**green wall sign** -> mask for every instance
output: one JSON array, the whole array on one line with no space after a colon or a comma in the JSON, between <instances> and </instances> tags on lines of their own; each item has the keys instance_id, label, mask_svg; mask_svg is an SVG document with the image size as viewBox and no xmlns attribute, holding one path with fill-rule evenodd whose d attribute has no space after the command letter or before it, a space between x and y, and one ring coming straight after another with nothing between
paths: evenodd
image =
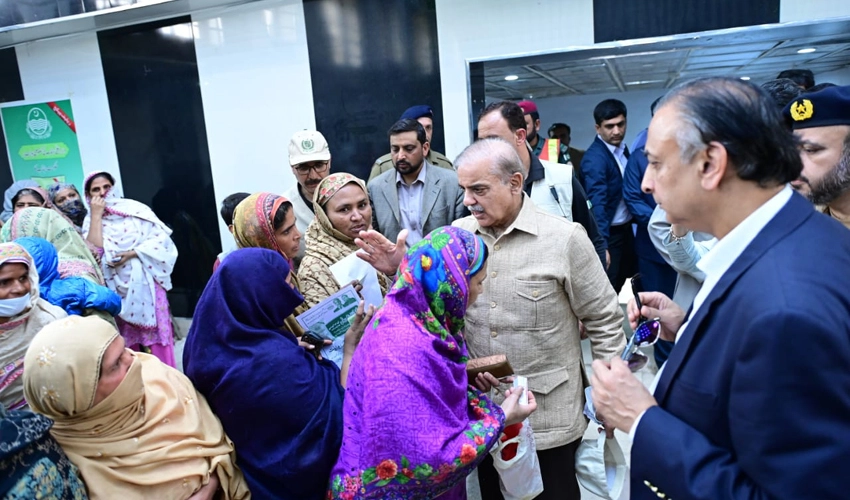
<instances>
[{"instance_id":1,"label":"green wall sign","mask_svg":"<svg viewBox=\"0 0 850 500\"><path fill-rule=\"evenodd\" d=\"M25 179L33 179L45 189L56 181L74 184L82 190L83 170L70 99L53 102L5 107L0 109L13 178L17 181Z\"/></svg>"}]
</instances>

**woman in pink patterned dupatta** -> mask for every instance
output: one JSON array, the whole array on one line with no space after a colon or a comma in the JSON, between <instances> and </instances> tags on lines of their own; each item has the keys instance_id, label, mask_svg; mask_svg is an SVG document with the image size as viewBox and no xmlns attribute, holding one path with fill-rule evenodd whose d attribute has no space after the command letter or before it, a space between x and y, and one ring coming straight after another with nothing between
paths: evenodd
<instances>
[{"instance_id":1,"label":"woman in pink patterned dupatta","mask_svg":"<svg viewBox=\"0 0 850 500\"><path fill-rule=\"evenodd\" d=\"M171 274L177 258L177 249L170 238L171 230L145 205L137 201L123 198L114 185L114 178L106 172L95 172L85 179L84 192L91 209L83 224L83 230L88 241L103 249L102 268L106 285L122 297L123 307L120 315L116 318L119 330L129 348L140 351L146 348L168 366L176 367L173 349L173 331L166 292L171 288Z\"/></svg>"},{"instance_id":2,"label":"woman in pink patterned dupatta","mask_svg":"<svg viewBox=\"0 0 850 500\"><path fill-rule=\"evenodd\" d=\"M485 394L469 383L466 368L468 353L464 336L464 320L466 309L481 293L486 272L487 247L481 238L460 228L443 227L433 231L409 249L400 266L395 284L364 334L363 339L352 358L343 407L343 438L339 457L332 471L326 498L332 500L376 499L387 500L466 500L465 479L499 441L505 426L521 422L537 407L533 395L529 394L529 405L520 407L517 402L520 393L509 392L502 406L497 405Z\"/></svg>"}]
</instances>

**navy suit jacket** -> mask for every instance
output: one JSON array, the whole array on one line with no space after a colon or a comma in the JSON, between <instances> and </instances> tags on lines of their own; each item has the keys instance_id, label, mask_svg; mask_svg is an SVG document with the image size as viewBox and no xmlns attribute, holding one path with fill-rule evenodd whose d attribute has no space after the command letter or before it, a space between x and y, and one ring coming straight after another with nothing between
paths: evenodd
<instances>
[{"instance_id":1,"label":"navy suit jacket","mask_svg":"<svg viewBox=\"0 0 850 500\"><path fill-rule=\"evenodd\" d=\"M662 264L667 264L656 249L648 234L648 224L656 205L653 196L642 191L641 183L649 162L644 154L645 134L643 140L634 144L624 172L623 181L623 198L637 226L635 237L635 250L638 256Z\"/></svg>"},{"instance_id":2,"label":"navy suit jacket","mask_svg":"<svg viewBox=\"0 0 850 500\"><path fill-rule=\"evenodd\" d=\"M618 163L606 145L600 138L596 138L582 157L581 168L583 174L585 191L592 204L593 213L598 225L600 233L607 244L610 232L610 225L616 213L617 208L623 196L623 176L620 171Z\"/></svg>"},{"instance_id":3,"label":"navy suit jacket","mask_svg":"<svg viewBox=\"0 0 850 500\"><path fill-rule=\"evenodd\" d=\"M631 499L655 499L661 494L677 499L847 498L847 466L850 462L850 284L850 231L813 209L810 203L795 194L718 281L673 348L654 395L659 405L651 408L641 417L631 451Z\"/></svg>"}]
</instances>

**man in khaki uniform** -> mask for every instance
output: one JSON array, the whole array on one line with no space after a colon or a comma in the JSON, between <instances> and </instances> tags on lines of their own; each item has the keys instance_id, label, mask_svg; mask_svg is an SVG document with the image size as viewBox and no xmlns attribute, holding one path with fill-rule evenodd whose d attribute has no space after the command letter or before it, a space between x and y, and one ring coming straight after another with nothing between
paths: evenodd
<instances>
[{"instance_id":1,"label":"man in khaki uniform","mask_svg":"<svg viewBox=\"0 0 850 500\"><path fill-rule=\"evenodd\" d=\"M592 244L582 226L539 209L524 192L523 164L513 146L499 138L488 138L472 144L457 159L459 185L465 190L464 203L473 215L453 222L457 226L480 235L489 249L488 274L481 297L466 312L465 335L472 358L505 353L515 372L528 378L528 386L538 401L538 410L531 417L545 489L539 499L581 499L574 471L574 454L587 426L582 413L585 387L578 321L584 322L595 359L609 359L620 354L626 344L622 327L623 315L616 295L608 280ZM501 498L498 476L489 457L478 469L482 498Z\"/></svg>"},{"instance_id":2,"label":"man in khaki uniform","mask_svg":"<svg viewBox=\"0 0 850 500\"><path fill-rule=\"evenodd\" d=\"M427 105L419 105L408 108L402 115L399 120L407 119L411 119L419 121L425 129L427 141L430 145L432 139L433 129L433 111L431 107ZM376 160L371 170L368 181L370 181L382 173L394 169L391 153L387 153ZM440 153L430 149L426 159L428 163L435 166L454 170L452 163L447 157Z\"/></svg>"},{"instance_id":3,"label":"man in khaki uniform","mask_svg":"<svg viewBox=\"0 0 850 500\"><path fill-rule=\"evenodd\" d=\"M803 94L785 107L783 114L792 125L794 133L801 142L800 151L803 167L801 177L791 185L806 196L814 203L822 207L824 213L834 218L850 230L850 86L835 86L810 94Z\"/></svg>"}]
</instances>

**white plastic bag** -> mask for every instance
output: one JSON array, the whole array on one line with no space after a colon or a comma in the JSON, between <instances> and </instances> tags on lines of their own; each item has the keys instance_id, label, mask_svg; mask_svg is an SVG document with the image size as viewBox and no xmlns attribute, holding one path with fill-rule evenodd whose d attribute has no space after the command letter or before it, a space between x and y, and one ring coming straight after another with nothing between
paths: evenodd
<instances>
[{"instance_id":1,"label":"white plastic bag","mask_svg":"<svg viewBox=\"0 0 850 500\"><path fill-rule=\"evenodd\" d=\"M629 470L623 453L615 438L607 439L603 431L597 439L583 439L576 452L575 463L577 479L582 486L593 494L606 499L613 500L628 499L630 491Z\"/></svg>"},{"instance_id":2,"label":"white plastic bag","mask_svg":"<svg viewBox=\"0 0 850 500\"><path fill-rule=\"evenodd\" d=\"M501 442L490 451L494 461L494 465L500 477L500 488L505 500L531 500L543 492L543 483L532 430L528 418L523 422L519 434L514 437ZM508 445L518 443L516 455L507 461L502 458L502 452Z\"/></svg>"}]
</instances>

